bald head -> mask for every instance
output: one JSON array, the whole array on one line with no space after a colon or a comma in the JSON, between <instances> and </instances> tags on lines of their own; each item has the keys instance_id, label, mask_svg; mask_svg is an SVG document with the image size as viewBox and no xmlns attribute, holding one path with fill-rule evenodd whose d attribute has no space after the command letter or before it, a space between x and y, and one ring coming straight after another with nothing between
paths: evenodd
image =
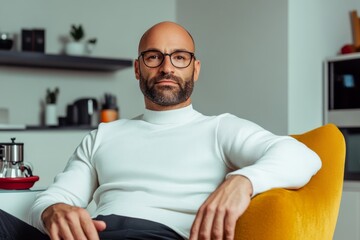
<instances>
[{"instance_id":1,"label":"bald head","mask_svg":"<svg viewBox=\"0 0 360 240\"><path fill-rule=\"evenodd\" d=\"M181 49L193 52L195 51L195 44L193 39L191 35L185 28L180 25L173 22L162 22L153 26L145 32L141 38L139 44L138 49L139 55L143 51L150 49L156 49L166 53L166 49L161 48L174 48L170 51L177 49Z\"/></svg>"},{"instance_id":2,"label":"bald head","mask_svg":"<svg viewBox=\"0 0 360 240\"><path fill-rule=\"evenodd\" d=\"M201 65L199 60L195 58L194 52L195 48L193 38L185 28L173 22L162 22L153 26L144 33L139 43L138 51L140 56L135 60L134 67L136 79L138 79L140 84L140 88L144 95L145 104L147 109L159 111L166 110L175 109L188 106L191 102L190 96L193 90L194 82L198 80Z\"/></svg>"}]
</instances>

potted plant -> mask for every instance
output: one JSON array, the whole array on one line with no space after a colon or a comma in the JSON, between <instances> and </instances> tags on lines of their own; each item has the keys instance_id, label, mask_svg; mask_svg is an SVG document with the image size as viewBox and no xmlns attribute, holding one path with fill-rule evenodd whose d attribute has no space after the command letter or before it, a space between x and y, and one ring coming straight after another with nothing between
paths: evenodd
<instances>
[{"instance_id":1,"label":"potted plant","mask_svg":"<svg viewBox=\"0 0 360 240\"><path fill-rule=\"evenodd\" d=\"M86 41L84 41L85 36L85 32L81 24L77 25L73 24L71 27L70 34L71 40L66 44L65 53L69 55L83 55L90 54L92 51L98 39L94 38L89 39Z\"/></svg>"},{"instance_id":2,"label":"potted plant","mask_svg":"<svg viewBox=\"0 0 360 240\"><path fill-rule=\"evenodd\" d=\"M55 91L51 91L50 89L47 89L46 93L45 104L45 125L48 126L57 126L58 124L57 111L57 107L56 102L57 104L57 99L59 92L59 88L57 87L53 90Z\"/></svg>"}]
</instances>

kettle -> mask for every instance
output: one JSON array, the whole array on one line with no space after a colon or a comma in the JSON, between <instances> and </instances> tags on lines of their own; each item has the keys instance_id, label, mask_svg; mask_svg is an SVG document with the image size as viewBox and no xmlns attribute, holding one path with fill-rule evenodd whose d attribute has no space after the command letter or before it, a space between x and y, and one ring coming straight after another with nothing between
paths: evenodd
<instances>
[{"instance_id":1,"label":"kettle","mask_svg":"<svg viewBox=\"0 0 360 240\"><path fill-rule=\"evenodd\" d=\"M68 106L67 109L67 121L70 125L91 126L95 125L97 121L96 117L96 113L98 106L97 100L94 98L80 98L82 99L77 99L73 104Z\"/></svg>"},{"instance_id":2,"label":"kettle","mask_svg":"<svg viewBox=\"0 0 360 240\"><path fill-rule=\"evenodd\" d=\"M23 149L24 143L15 143L15 138L11 138L12 142L8 143L0 143L0 178L9 178L28 177L32 176L32 168L29 163L24 163L23 156Z\"/></svg>"}]
</instances>

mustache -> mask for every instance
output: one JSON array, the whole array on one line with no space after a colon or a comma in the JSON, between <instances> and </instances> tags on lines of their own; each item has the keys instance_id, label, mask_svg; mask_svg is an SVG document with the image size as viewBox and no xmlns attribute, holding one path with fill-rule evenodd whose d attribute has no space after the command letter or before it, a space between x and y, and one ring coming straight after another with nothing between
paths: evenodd
<instances>
[{"instance_id":1,"label":"mustache","mask_svg":"<svg viewBox=\"0 0 360 240\"><path fill-rule=\"evenodd\" d=\"M180 83L182 79L181 78L176 76L172 74L162 74L158 76L153 78L152 81L154 84L164 79L170 79L174 81L178 84Z\"/></svg>"}]
</instances>

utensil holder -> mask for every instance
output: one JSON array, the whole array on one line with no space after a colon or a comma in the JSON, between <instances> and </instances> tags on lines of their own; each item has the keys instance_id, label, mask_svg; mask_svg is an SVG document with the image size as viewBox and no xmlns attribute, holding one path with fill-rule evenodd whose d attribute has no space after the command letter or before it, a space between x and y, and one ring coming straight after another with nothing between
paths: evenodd
<instances>
[{"instance_id":1,"label":"utensil holder","mask_svg":"<svg viewBox=\"0 0 360 240\"><path fill-rule=\"evenodd\" d=\"M56 126L58 125L57 108L56 104L47 104L45 107L45 125L48 126Z\"/></svg>"}]
</instances>

